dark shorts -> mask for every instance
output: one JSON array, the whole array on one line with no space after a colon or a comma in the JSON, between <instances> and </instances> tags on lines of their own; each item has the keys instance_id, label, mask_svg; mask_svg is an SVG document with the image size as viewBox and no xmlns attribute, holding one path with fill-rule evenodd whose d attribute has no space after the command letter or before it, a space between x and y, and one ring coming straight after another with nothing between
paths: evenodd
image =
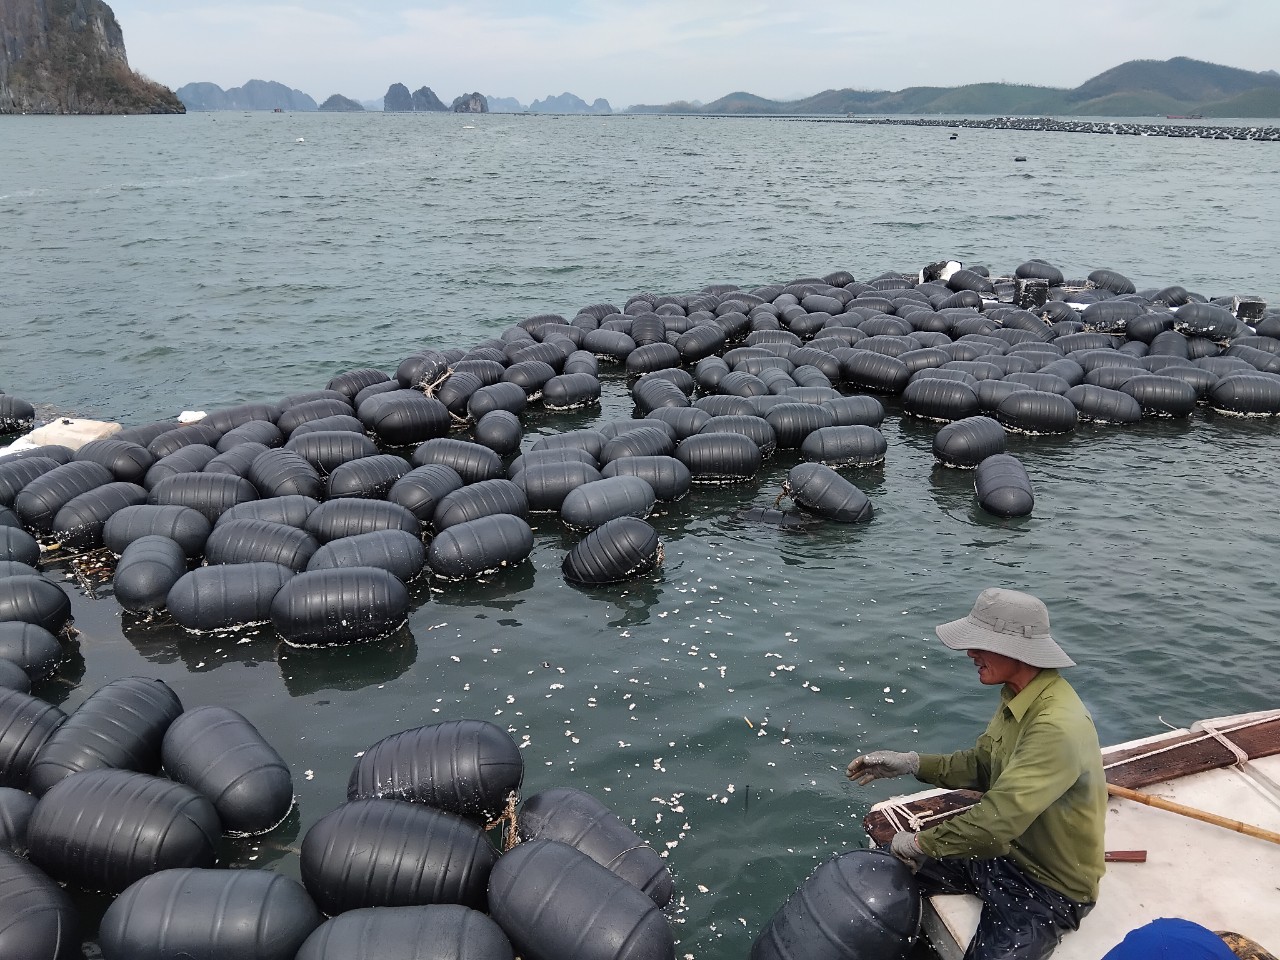
<instances>
[{"instance_id":1,"label":"dark shorts","mask_svg":"<svg viewBox=\"0 0 1280 960\"><path fill-rule=\"evenodd\" d=\"M964 960L1042 960L1050 956L1066 932L1076 929L1095 904L1077 902L1028 876L1012 859L1002 857L984 860L955 858L930 859L915 875L924 895L968 893L980 898L983 904L978 928L964 955Z\"/></svg>"}]
</instances>

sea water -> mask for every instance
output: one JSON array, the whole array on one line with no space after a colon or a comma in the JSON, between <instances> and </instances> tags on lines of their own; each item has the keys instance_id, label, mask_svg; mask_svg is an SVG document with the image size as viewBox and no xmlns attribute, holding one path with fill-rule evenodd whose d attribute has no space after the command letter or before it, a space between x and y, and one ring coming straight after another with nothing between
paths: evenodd
<instances>
[{"instance_id":1,"label":"sea water","mask_svg":"<svg viewBox=\"0 0 1280 960\"><path fill-rule=\"evenodd\" d=\"M1080 664L1069 673L1109 743L1207 717L1277 706L1280 434L1275 423L1197 414L1128 428L1083 427L1070 437L1011 439L1036 488L1032 517L1000 522L975 507L971 474L936 468L930 451L935 426L907 418L888 400L886 465L848 474L875 504L871 524L781 531L734 520L740 507L772 506L795 454L779 453L751 483L704 490L654 514L667 559L661 570L628 584L583 591L562 580L559 563L576 540L553 515L537 516L531 561L475 584L417 584L408 629L383 644L310 652L281 646L268 630L205 638L122 614L106 589L60 565L80 631L78 656L38 693L70 711L105 681L132 674L163 678L191 706L220 703L246 714L290 762L298 798L294 814L270 836L228 843L227 863L298 876L297 849L307 828L342 801L356 755L384 735L441 719L484 718L510 729L526 760L525 795L558 785L590 790L665 855L678 887L671 913L681 958L740 959L774 910L823 858L865 843L860 822L870 804L912 784L849 785L842 772L851 756L875 747L944 751L970 745L997 702L963 656L943 649L932 626L963 615L984 585L1028 589L1049 603L1055 635ZM42 417L77 415L135 423L322 387L336 372L369 365L389 371L420 347L468 346L533 313L564 313L638 292L687 293L715 281L751 286L847 269L861 279L950 257L1003 272L1038 256L1079 277L1106 265L1148 288L1176 283L1208 295L1244 293L1280 300L1274 268L1280 177L1276 144L1000 131L886 127L773 119L252 114L214 113L171 118L0 118L0 388L35 402ZM526 414L530 437L632 415L624 378L606 375L602 409L573 415Z\"/></svg>"}]
</instances>

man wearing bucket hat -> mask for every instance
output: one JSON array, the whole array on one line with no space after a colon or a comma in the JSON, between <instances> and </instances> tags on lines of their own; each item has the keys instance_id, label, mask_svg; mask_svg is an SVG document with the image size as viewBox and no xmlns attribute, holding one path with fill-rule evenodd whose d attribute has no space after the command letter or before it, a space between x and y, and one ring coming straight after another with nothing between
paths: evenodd
<instances>
[{"instance_id":1,"label":"man wearing bucket hat","mask_svg":"<svg viewBox=\"0 0 1280 960\"><path fill-rule=\"evenodd\" d=\"M1035 596L991 587L981 593L968 616L935 628L945 646L968 653L984 685L1001 685L1001 704L974 748L946 755L880 750L857 757L848 765L847 776L861 784L908 774L937 787L983 790L983 798L967 811L919 833L899 832L889 849L914 868L923 893L973 893L984 901L978 928L964 960L1040 960L1050 955L1066 931L1076 929L1095 903L1104 868L1104 827L1107 793L1098 738L1090 714L1058 669L1075 665L1050 634L1048 610Z\"/></svg>"}]
</instances>

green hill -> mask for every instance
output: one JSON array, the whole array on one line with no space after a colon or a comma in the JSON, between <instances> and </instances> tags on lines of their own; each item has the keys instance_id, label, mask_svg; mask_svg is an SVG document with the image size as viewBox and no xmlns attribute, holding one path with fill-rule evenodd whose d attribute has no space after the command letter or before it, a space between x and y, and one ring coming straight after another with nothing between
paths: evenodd
<instances>
[{"instance_id":1,"label":"green hill","mask_svg":"<svg viewBox=\"0 0 1280 960\"><path fill-rule=\"evenodd\" d=\"M1255 72L1176 56L1166 61L1134 60L1105 71L1071 90L1010 83L978 83L955 87L911 87L898 91L833 89L796 101L775 101L745 92L735 92L698 108L684 102L664 106L644 105L629 107L627 112L773 115L782 114L857 115L874 114L982 114L995 115L1162 116L1170 114L1197 114L1223 116L1280 117L1280 75L1273 71Z\"/></svg>"}]
</instances>

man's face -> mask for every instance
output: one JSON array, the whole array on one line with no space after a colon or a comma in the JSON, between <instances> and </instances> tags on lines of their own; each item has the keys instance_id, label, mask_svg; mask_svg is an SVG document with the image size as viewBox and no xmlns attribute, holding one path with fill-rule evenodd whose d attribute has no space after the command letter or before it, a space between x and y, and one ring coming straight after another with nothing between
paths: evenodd
<instances>
[{"instance_id":1,"label":"man's face","mask_svg":"<svg viewBox=\"0 0 1280 960\"><path fill-rule=\"evenodd\" d=\"M1001 654L975 649L969 649L965 651L977 668L980 680L985 685L1001 685L1013 679L1024 665L1019 661Z\"/></svg>"}]
</instances>

